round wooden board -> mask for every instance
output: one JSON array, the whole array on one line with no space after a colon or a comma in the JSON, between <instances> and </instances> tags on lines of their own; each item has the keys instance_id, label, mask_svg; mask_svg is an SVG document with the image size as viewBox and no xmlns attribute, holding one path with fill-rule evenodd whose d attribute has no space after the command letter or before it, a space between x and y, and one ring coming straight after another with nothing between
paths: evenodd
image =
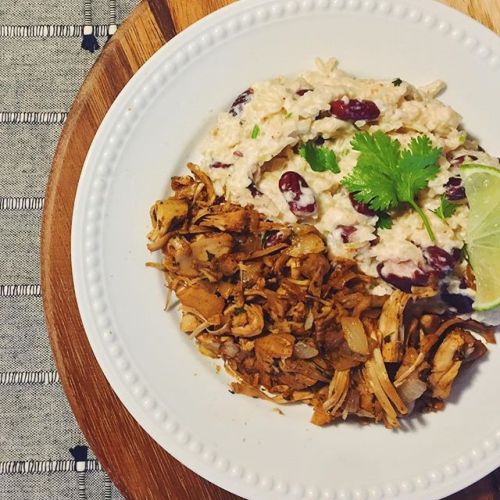
<instances>
[{"instance_id":1,"label":"round wooden board","mask_svg":"<svg viewBox=\"0 0 500 500\"><path fill-rule=\"evenodd\" d=\"M177 33L205 15L231 2L231 0L143 0L106 45L76 98L62 132L53 162L46 195L42 234L42 286L47 325L52 348L63 386L77 420L92 449L116 485L127 498L147 499L174 498L232 499L236 497L196 475L172 457L150 438L130 415L115 395L98 365L87 339L79 314L73 286L70 252L70 237L73 206L80 174L87 153L98 127L115 98L132 76L152 54ZM448 0L444 2L462 10L496 31L500 32L500 11L497 0ZM494 473L486 478L451 498L494 500L500 494Z\"/></svg>"}]
</instances>

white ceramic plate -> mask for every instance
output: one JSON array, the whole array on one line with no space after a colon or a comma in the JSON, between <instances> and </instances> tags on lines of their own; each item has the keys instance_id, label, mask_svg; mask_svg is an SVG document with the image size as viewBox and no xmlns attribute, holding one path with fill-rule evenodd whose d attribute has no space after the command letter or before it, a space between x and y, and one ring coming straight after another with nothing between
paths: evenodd
<instances>
[{"instance_id":1,"label":"white ceramic plate","mask_svg":"<svg viewBox=\"0 0 500 500\"><path fill-rule=\"evenodd\" d=\"M497 389L500 378L500 351L497 347L468 377L465 389L456 391L444 412L411 419L405 431L391 432L382 427L345 424L320 429L309 424L311 410L307 407L285 407L283 417L273 411L273 404L228 393L226 376L215 372L213 360L200 356L194 346L179 332L177 314L162 311L166 293L160 273L143 266L151 258L145 247L150 203L167 194L170 177L180 172L219 110L226 109L237 94L257 80L310 69L316 56L338 58L342 68L361 76L406 79L419 85L441 78L450 85L443 99L462 113L468 130L480 137L485 148L499 156L500 78L500 41L495 35L465 16L428 0L245 0L207 17L168 43L131 80L109 111L90 149L79 185L73 221L72 248L74 278L80 312L93 350L111 385L132 415L157 442L191 469L215 483L242 496L256 498L437 498L459 490L500 465L500 400Z\"/></svg>"}]
</instances>

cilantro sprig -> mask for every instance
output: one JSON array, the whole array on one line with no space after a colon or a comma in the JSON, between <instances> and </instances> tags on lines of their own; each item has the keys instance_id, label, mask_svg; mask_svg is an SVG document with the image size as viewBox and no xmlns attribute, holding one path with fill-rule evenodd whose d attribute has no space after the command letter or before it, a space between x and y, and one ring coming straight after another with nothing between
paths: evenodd
<instances>
[{"instance_id":1,"label":"cilantro sprig","mask_svg":"<svg viewBox=\"0 0 500 500\"><path fill-rule=\"evenodd\" d=\"M380 229L388 229L392 228L393 224L392 220L389 215L390 214L384 213L383 212L378 214L378 220L376 224L376 227Z\"/></svg>"},{"instance_id":2,"label":"cilantro sprig","mask_svg":"<svg viewBox=\"0 0 500 500\"><path fill-rule=\"evenodd\" d=\"M407 149L401 150L401 143L380 130L373 134L362 132L355 134L351 144L354 150L361 152L357 163L351 174L343 179L342 183L347 190L353 194L355 199L366 204L374 210L383 212L396 208L403 203L409 204L419 215L432 241L437 241L427 216L416 202L416 196L419 191L427 187L429 181L435 177L439 171L438 160L441 154L441 149L433 147L429 137L423 136L412 139Z\"/></svg>"},{"instance_id":3,"label":"cilantro sprig","mask_svg":"<svg viewBox=\"0 0 500 500\"><path fill-rule=\"evenodd\" d=\"M319 146L310 141L300 146L299 153L308 163L313 171L319 172L330 171L334 173L339 173L340 170L335 153L330 148L323 146Z\"/></svg>"},{"instance_id":4,"label":"cilantro sprig","mask_svg":"<svg viewBox=\"0 0 500 500\"><path fill-rule=\"evenodd\" d=\"M261 130L258 124L255 124L253 128L251 133L251 137L252 139L256 139L259 137Z\"/></svg>"},{"instance_id":5,"label":"cilantro sprig","mask_svg":"<svg viewBox=\"0 0 500 500\"><path fill-rule=\"evenodd\" d=\"M444 220L450 217L456 212L457 206L449 201L446 195L442 194L440 200L440 206L434 212L438 217Z\"/></svg>"}]
</instances>

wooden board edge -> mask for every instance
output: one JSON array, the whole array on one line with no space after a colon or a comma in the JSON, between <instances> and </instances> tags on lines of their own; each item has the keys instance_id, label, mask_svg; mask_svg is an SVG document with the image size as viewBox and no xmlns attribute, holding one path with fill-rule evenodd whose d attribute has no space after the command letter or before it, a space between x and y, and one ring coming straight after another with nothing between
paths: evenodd
<instances>
[{"instance_id":1,"label":"wooden board edge","mask_svg":"<svg viewBox=\"0 0 500 500\"><path fill-rule=\"evenodd\" d=\"M66 333L60 331L56 318L58 313L54 307L61 302L60 294L65 294L64 302L78 314L79 327L83 330L75 294L71 270L70 253L68 255L70 272L65 281L57 280L53 271L58 262L54 262L52 257L54 247L65 243L55 239L57 232L53 228L62 221L56 216L60 209L57 189L64 172L65 164L72 137L76 134L88 102L88 95L95 84L95 73L104 72L110 57L113 57L113 45L132 28L153 4L156 10L154 18L161 19L165 17L165 7L163 13L157 12L163 0L142 0L118 29L114 36L103 49L84 81L69 112L61 133L52 162L46 190L42 221L40 251L40 270L43 308L49 341L64 392L77 421L83 421L82 407L77 403L74 388L71 382L71 374L67 372L64 353L60 348L60 336ZM94 453L118 489L127 495L128 491L126 482L113 474L114 467L107 457L99 453L100 448L94 437L84 428L80 428ZM162 21L159 28L167 40L175 35L175 29L170 17L170 22ZM71 225L72 214L77 185L74 185L72 195L71 212L65 215ZM124 406L119 402L124 411L128 413ZM72 332L65 332L70 336ZM89 343L88 349L92 350ZM110 386L109 391L113 392Z\"/></svg>"}]
</instances>

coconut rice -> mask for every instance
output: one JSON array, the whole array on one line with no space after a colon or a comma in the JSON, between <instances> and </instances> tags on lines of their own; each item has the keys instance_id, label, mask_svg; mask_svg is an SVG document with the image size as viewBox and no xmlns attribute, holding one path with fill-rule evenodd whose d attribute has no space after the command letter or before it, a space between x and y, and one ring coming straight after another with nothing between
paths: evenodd
<instances>
[{"instance_id":1,"label":"coconut rice","mask_svg":"<svg viewBox=\"0 0 500 500\"><path fill-rule=\"evenodd\" d=\"M325 238L331 258L345 258L355 260L362 272L375 277L379 276L380 264L384 264L395 273L405 274L415 268L424 269L428 264L427 247L436 246L451 255L463 248L468 209L466 200L457 204L454 214L443 220L435 214L442 196L460 180L459 166L464 161L499 166L498 160L483 152L476 141L469 137L462 127L460 114L436 98L446 85L439 81L418 88L405 81L358 79L340 70L335 59L316 61L316 69L291 78L282 77L254 84L237 99L230 110L219 115L216 123L203 142L201 168L212 179L216 193L230 202L252 206L271 219L287 223L306 222L314 225ZM426 135L435 147L442 148L439 173L418 196L417 202L429 219L438 241L432 242L421 219L415 211L402 208L391 211L392 227L388 229L377 228L378 215L361 213L340 181L353 170L359 155L350 145L354 135L360 129L372 133L381 130L405 146L415 137ZM297 172L306 181L316 200L317 212L313 217L299 218L290 210L288 201L279 188L280 178L285 171ZM315 172L299 153L298 145L314 140L335 152L341 173ZM347 103L352 99L375 102L381 114L375 121L348 121L340 119L330 112L332 101L339 100ZM372 293L387 294L393 287L380 278ZM458 287L462 277L457 275L451 286ZM463 293L471 295L473 291L462 285Z\"/></svg>"}]
</instances>

